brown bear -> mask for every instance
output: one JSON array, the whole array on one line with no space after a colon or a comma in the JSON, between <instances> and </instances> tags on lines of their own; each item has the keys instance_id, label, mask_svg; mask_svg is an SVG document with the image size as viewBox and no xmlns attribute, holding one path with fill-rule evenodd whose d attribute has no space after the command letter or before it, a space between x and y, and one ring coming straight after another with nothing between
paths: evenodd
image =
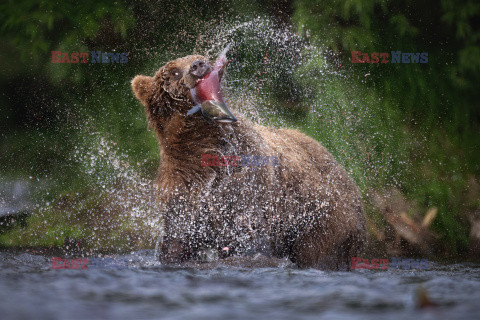
<instances>
[{"instance_id":1,"label":"brown bear","mask_svg":"<svg viewBox=\"0 0 480 320\"><path fill-rule=\"evenodd\" d=\"M274 257L288 257L300 267L309 267L335 269L347 269L351 258L359 254L364 245L366 236L364 211L358 189L346 172L320 143L296 130L265 127L256 125L235 111L236 122L210 121L200 113L186 115L195 104L193 95L197 83L211 74L213 65L204 56L191 55L167 63L152 77L140 75L133 78L132 87L135 95L146 108L149 124L155 131L159 141L161 161L157 180L158 198L163 208L164 235L160 258L163 262L174 263L197 257L202 250L227 250L234 255L250 255L257 252ZM252 163L238 163L227 159L242 160L259 158L275 161ZM201 158L206 156L222 160L214 162L214 166L205 166Z\"/></svg>"}]
</instances>

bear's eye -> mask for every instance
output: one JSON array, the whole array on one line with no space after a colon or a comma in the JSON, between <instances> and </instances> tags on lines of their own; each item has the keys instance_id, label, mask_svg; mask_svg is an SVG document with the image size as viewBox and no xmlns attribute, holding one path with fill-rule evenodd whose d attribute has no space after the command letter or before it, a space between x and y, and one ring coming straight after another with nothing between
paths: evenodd
<instances>
[{"instance_id":1,"label":"bear's eye","mask_svg":"<svg viewBox=\"0 0 480 320\"><path fill-rule=\"evenodd\" d=\"M181 76L181 71L178 69L175 68L171 70L170 73L174 79L180 78Z\"/></svg>"}]
</instances>

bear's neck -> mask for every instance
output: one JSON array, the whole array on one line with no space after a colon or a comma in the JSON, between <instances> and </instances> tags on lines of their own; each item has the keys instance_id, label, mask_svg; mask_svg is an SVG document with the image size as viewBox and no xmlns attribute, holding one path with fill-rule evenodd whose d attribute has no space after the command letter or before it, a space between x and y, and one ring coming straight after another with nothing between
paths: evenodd
<instances>
[{"instance_id":1,"label":"bear's neck","mask_svg":"<svg viewBox=\"0 0 480 320\"><path fill-rule=\"evenodd\" d=\"M207 169L202 165L202 155L207 154L214 156L225 156L245 154L249 152L250 149L255 147L257 139L251 135L253 125L246 119L240 116L238 122L230 124L213 123L209 123L201 117L197 116L187 118L182 114L175 114L168 122L163 124L161 128L157 128L157 133L160 145L160 154L161 158L160 173L172 170L179 170L178 174L195 171L195 173L201 180L205 179L207 175L213 172Z\"/></svg>"}]
</instances>

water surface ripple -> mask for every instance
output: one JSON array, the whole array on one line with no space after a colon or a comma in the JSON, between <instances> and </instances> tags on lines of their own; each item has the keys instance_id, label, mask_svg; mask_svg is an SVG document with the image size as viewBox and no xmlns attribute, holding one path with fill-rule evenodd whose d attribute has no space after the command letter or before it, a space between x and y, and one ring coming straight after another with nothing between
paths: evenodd
<instances>
[{"instance_id":1,"label":"water surface ripple","mask_svg":"<svg viewBox=\"0 0 480 320\"><path fill-rule=\"evenodd\" d=\"M0 319L266 319L457 319L476 319L480 313L480 266L468 263L445 265L435 264L433 268L425 271L399 270L365 270L350 272L328 272L310 269L300 270L288 264L274 268L253 268L216 265L211 268L171 267L162 266L155 262L151 251L146 250L115 258L129 267L120 269L113 266L83 270L52 270L51 257L24 253L0 252ZM417 293L422 286L435 306L419 309L417 305Z\"/></svg>"}]
</instances>

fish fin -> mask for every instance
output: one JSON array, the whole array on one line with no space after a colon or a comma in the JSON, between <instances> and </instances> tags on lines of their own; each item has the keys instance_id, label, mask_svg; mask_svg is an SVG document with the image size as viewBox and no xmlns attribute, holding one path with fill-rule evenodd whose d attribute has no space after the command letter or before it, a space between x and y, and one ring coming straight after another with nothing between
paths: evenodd
<instances>
[{"instance_id":1,"label":"fish fin","mask_svg":"<svg viewBox=\"0 0 480 320\"><path fill-rule=\"evenodd\" d=\"M220 68L218 72L219 81L220 80L222 80L226 66L229 62L230 61L226 61Z\"/></svg>"},{"instance_id":2,"label":"fish fin","mask_svg":"<svg viewBox=\"0 0 480 320\"><path fill-rule=\"evenodd\" d=\"M214 69L220 69L224 67L228 62L226 56L226 54L229 50L231 46L229 43L219 55L216 62L215 63Z\"/></svg>"},{"instance_id":3,"label":"fish fin","mask_svg":"<svg viewBox=\"0 0 480 320\"><path fill-rule=\"evenodd\" d=\"M194 107L190 109L187 113L187 116L189 116L201 110L201 106L199 105L195 105Z\"/></svg>"}]
</instances>

